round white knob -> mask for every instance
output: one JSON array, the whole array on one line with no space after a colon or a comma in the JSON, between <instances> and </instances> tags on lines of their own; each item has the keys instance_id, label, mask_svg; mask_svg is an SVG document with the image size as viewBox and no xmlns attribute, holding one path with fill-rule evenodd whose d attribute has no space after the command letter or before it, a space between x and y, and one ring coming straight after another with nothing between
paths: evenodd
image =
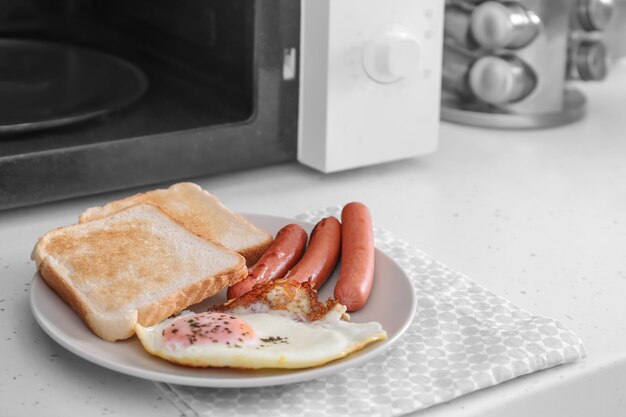
<instances>
[{"instance_id":1,"label":"round white knob","mask_svg":"<svg viewBox=\"0 0 626 417\"><path fill-rule=\"evenodd\" d=\"M386 27L365 46L362 57L363 67L370 78L380 83L393 83L409 76L417 70L419 64L420 54L420 49L418 41L409 29L402 25L398 24L394 24Z\"/></svg>"}]
</instances>

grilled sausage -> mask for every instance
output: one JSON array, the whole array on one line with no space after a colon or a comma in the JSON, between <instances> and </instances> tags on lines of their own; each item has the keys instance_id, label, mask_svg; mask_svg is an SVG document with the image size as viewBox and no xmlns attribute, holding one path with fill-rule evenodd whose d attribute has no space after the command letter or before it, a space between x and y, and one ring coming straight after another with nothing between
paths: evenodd
<instances>
[{"instance_id":1,"label":"grilled sausage","mask_svg":"<svg viewBox=\"0 0 626 417\"><path fill-rule=\"evenodd\" d=\"M285 277L300 282L304 282L310 279L311 285L315 288L319 288L328 278L334 269L339 257L341 250L341 224L336 218L331 216L323 219L317 223L312 232L309 240L309 244L302 259L288 273Z\"/></svg>"},{"instance_id":2,"label":"grilled sausage","mask_svg":"<svg viewBox=\"0 0 626 417\"><path fill-rule=\"evenodd\" d=\"M349 312L357 311L364 306L369 296L373 282L374 270L374 241L371 217L368 207L361 203L353 202L346 205L342 211L342 247L341 254L342 260L339 273L339 277L334 290L334 297L342 304L346 305Z\"/></svg>"},{"instance_id":3,"label":"grilled sausage","mask_svg":"<svg viewBox=\"0 0 626 417\"><path fill-rule=\"evenodd\" d=\"M248 277L242 281L228 288L227 295L228 299L236 298L250 291L254 285L278 278L282 278L301 258L304 252L307 241L307 233L303 228L296 224L288 224L278 231L273 242L260 258L248 271Z\"/></svg>"}]
</instances>

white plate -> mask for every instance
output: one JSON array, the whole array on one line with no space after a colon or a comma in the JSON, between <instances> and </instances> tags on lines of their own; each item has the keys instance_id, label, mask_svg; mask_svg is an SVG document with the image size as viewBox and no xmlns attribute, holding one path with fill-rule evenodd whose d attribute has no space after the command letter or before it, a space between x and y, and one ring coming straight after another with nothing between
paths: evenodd
<instances>
[{"instance_id":1,"label":"white plate","mask_svg":"<svg viewBox=\"0 0 626 417\"><path fill-rule=\"evenodd\" d=\"M94 335L74 312L48 287L40 276L36 273L31 287L30 298L31 308L35 318L44 331L58 343L77 355L91 362L128 375L162 382L195 386L228 388L233 387L257 387L301 382L327 376L361 364L380 354L393 344L408 327L415 313L416 301L412 285L403 270L390 258L377 249L375 257L375 280L368 302L362 310L351 314L351 322L379 321L389 336L385 341L373 343L360 351L320 367L298 370L240 370L224 368L212 368L198 369L179 366L153 356L145 351L136 337L112 343L103 340ZM244 214L252 222L274 234L287 223L298 223L310 233L312 224L291 219L264 215ZM205 311L208 306L223 303L225 299L225 291L191 308L192 310ZM321 301L331 296L338 273L337 269L320 291Z\"/></svg>"}]
</instances>

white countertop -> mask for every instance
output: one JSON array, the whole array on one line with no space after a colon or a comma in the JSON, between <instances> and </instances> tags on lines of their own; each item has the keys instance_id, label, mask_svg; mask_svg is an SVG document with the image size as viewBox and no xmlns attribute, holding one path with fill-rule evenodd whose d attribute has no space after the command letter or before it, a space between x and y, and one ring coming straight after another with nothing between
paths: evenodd
<instances>
[{"instance_id":1,"label":"white countertop","mask_svg":"<svg viewBox=\"0 0 626 417\"><path fill-rule=\"evenodd\" d=\"M583 339L589 357L581 361L523 377L432 408L416 415L431 417L448 416L471 417L547 415L613 417L624 413L626 402L626 166L626 64L615 68L606 82L582 87L589 99L588 116L578 123L554 129L516 132L479 129L443 123L439 151L429 156L326 176L294 163L194 180L235 210L289 216L316 208L359 200L370 206L376 226L389 230L444 263L530 312L559 319ZM140 190L133 190L0 213L0 414L13 416L126 415L160 417L180 414L150 382L118 374L85 361L56 344L36 325L28 305L28 288L35 270L29 254L37 238L52 228L73 223L84 209Z\"/></svg>"}]
</instances>

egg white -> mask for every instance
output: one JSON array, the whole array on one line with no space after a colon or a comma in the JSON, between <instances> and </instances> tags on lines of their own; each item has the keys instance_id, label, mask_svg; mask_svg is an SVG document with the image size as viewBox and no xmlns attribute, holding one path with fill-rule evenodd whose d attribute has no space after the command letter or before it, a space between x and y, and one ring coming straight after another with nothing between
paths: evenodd
<instances>
[{"instance_id":1,"label":"egg white","mask_svg":"<svg viewBox=\"0 0 626 417\"><path fill-rule=\"evenodd\" d=\"M299 369L318 366L346 356L373 342L386 339L386 333L378 322L362 323L352 323L340 319L341 315L331 311L324 319L313 322L300 322L288 315L272 312L232 314L249 324L254 330L256 338L241 344L237 347L227 346L221 343L168 346L163 339L162 332L175 320L195 314L187 311L149 328L136 324L136 333L143 346L149 353L169 361L183 365L197 367L226 367L251 369L270 368Z\"/></svg>"}]
</instances>

